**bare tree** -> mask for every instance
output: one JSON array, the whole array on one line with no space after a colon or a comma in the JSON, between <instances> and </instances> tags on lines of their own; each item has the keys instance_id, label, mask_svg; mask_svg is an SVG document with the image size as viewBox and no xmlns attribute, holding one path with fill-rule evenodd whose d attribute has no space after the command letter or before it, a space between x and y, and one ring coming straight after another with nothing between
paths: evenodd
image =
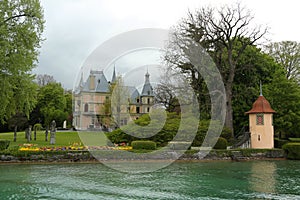
<instances>
[{"instance_id":1,"label":"bare tree","mask_svg":"<svg viewBox=\"0 0 300 200\"><path fill-rule=\"evenodd\" d=\"M50 83L54 83L56 82L53 76L45 74L40 74L36 76L36 80L38 85L40 86L44 86Z\"/></svg>"},{"instance_id":2,"label":"bare tree","mask_svg":"<svg viewBox=\"0 0 300 200\"><path fill-rule=\"evenodd\" d=\"M201 45L211 56L222 76L226 92L226 114L225 125L233 131L232 95L232 89L238 61L239 61L247 46L253 45L267 33L268 29L267 27L258 26L253 23L253 16L250 11L243 7L238 3L231 5L227 5L219 8L205 7L198 9L195 13L189 12L187 18L183 19L174 29L173 37L170 42L168 48L165 58L169 66L181 69L182 72L188 74L191 80L191 84L195 91L203 91L203 80L200 73L196 69L186 53L185 47L188 49L192 40L196 45ZM201 98L198 93L198 99Z\"/></svg>"},{"instance_id":3,"label":"bare tree","mask_svg":"<svg viewBox=\"0 0 300 200\"><path fill-rule=\"evenodd\" d=\"M299 43L295 41L283 41L279 42L275 42L268 45L267 45L265 49L267 53L271 55L285 70L287 79L294 79L298 81L299 83L300 67L300 43Z\"/></svg>"},{"instance_id":4,"label":"bare tree","mask_svg":"<svg viewBox=\"0 0 300 200\"><path fill-rule=\"evenodd\" d=\"M155 98L155 102L160 104L166 108L166 111L180 113L181 111L181 106L192 105L194 102L195 95L193 92L193 90L187 80L185 75L175 70L166 70L162 75L160 78L160 83L154 88Z\"/></svg>"}]
</instances>

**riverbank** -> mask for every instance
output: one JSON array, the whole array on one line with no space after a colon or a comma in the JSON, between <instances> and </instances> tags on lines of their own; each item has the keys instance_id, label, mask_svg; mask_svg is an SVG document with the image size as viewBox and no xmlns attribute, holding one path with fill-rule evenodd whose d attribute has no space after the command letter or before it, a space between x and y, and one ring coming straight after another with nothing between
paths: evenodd
<instances>
[{"instance_id":1,"label":"riverbank","mask_svg":"<svg viewBox=\"0 0 300 200\"><path fill-rule=\"evenodd\" d=\"M117 161L150 160L168 160L191 161L235 161L258 160L270 160L287 159L284 150L280 149L233 149L231 150L213 150L207 151L189 150L185 152L175 151L169 151L162 154L158 154L154 156L145 156L142 154L137 153L131 154L135 156L128 157L128 155L122 154L120 150L118 153L114 151L104 151L91 152L87 151L65 152L46 152L41 153L35 152L27 152L23 154L14 155L6 154L0 154L0 163L24 163L28 162L49 163L61 162L65 163L84 162L94 162L98 160L109 161ZM182 155L177 159L179 155Z\"/></svg>"}]
</instances>

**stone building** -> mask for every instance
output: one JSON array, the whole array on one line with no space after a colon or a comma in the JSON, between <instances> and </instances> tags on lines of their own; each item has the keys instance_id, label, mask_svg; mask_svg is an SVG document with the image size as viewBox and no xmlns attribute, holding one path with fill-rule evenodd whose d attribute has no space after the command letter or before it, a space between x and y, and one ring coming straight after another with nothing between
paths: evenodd
<instances>
[{"instance_id":1,"label":"stone building","mask_svg":"<svg viewBox=\"0 0 300 200\"><path fill-rule=\"evenodd\" d=\"M107 80L103 72L104 71L91 70L87 80L84 81L82 76L77 88L74 92L73 122L73 126L78 130L85 130L89 129L98 130L102 129L105 130L119 126L126 125L129 121L134 120L145 113L149 113L154 103L154 96L153 89L150 83L150 75L147 71L145 75L145 82L141 94L139 92L134 86L122 86L121 91L118 95L124 95L128 96L128 102L120 104L119 106L115 106L111 99L117 79L116 74L114 69L111 81Z\"/></svg>"}]
</instances>

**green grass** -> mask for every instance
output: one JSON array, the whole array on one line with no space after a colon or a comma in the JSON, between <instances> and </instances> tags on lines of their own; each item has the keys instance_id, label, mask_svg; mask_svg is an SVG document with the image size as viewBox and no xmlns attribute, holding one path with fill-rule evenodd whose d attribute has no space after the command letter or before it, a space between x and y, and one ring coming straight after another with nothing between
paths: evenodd
<instances>
[{"instance_id":1,"label":"green grass","mask_svg":"<svg viewBox=\"0 0 300 200\"><path fill-rule=\"evenodd\" d=\"M51 145L50 142L50 133L49 131L48 137L48 141L45 141L45 132L43 131L38 131L37 134L37 139L36 141L32 140L28 143L33 144L34 144L38 147L52 147L69 146L75 143L80 144L80 143L85 146L105 146L107 143L104 133L94 132L80 132L79 134L76 132L56 132L56 141L55 145ZM13 132L9 132L11 133L0 133L0 139L10 140L10 147L18 146L28 142L25 138L25 132L18 132L17 135L17 141L13 143ZM34 135L32 131L32 139Z\"/></svg>"}]
</instances>

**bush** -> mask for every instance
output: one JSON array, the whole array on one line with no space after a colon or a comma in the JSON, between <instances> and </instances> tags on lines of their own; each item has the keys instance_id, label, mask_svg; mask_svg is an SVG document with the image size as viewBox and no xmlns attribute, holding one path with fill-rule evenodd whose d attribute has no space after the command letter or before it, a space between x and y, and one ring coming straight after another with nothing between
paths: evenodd
<instances>
[{"instance_id":1,"label":"bush","mask_svg":"<svg viewBox=\"0 0 300 200\"><path fill-rule=\"evenodd\" d=\"M8 140L0 140L0 150L4 150L8 148L10 143L10 141Z\"/></svg>"},{"instance_id":2,"label":"bush","mask_svg":"<svg viewBox=\"0 0 300 200\"><path fill-rule=\"evenodd\" d=\"M288 140L292 142L296 142L299 143L300 142L300 138L288 138Z\"/></svg>"},{"instance_id":3,"label":"bush","mask_svg":"<svg viewBox=\"0 0 300 200\"><path fill-rule=\"evenodd\" d=\"M133 149L140 149L151 150L155 150L156 148L156 143L152 141L132 141L131 145Z\"/></svg>"},{"instance_id":4,"label":"bush","mask_svg":"<svg viewBox=\"0 0 300 200\"><path fill-rule=\"evenodd\" d=\"M277 148L282 148L283 145L289 142L290 141L286 140L275 138L274 141L274 147Z\"/></svg>"},{"instance_id":5,"label":"bush","mask_svg":"<svg viewBox=\"0 0 300 200\"><path fill-rule=\"evenodd\" d=\"M225 138L219 137L214 147L212 148L217 149L227 149L227 140Z\"/></svg>"},{"instance_id":6,"label":"bush","mask_svg":"<svg viewBox=\"0 0 300 200\"><path fill-rule=\"evenodd\" d=\"M34 125L33 130L37 129L35 130L39 131L42 130L43 126L42 128L42 124L38 123Z\"/></svg>"},{"instance_id":7,"label":"bush","mask_svg":"<svg viewBox=\"0 0 300 200\"><path fill-rule=\"evenodd\" d=\"M296 160L300 160L300 143L288 143L284 145L283 144L283 148L287 154L287 158L289 159Z\"/></svg>"}]
</instances>

